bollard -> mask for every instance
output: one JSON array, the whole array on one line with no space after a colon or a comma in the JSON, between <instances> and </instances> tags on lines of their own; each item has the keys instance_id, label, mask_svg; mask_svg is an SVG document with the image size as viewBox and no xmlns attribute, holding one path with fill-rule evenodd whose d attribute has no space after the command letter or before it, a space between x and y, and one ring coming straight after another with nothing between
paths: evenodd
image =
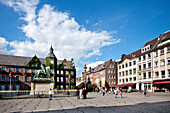
<instances>
[{"instance_id":1,"label":"bollard","mask_svg":"<svg viewBox=\"0 0 170 113\"><path fill-rule=\"evenodd\" d=\"M17 89L16 95L16 99L18 99L18 91Z\"/></svg>"}]
</instances>

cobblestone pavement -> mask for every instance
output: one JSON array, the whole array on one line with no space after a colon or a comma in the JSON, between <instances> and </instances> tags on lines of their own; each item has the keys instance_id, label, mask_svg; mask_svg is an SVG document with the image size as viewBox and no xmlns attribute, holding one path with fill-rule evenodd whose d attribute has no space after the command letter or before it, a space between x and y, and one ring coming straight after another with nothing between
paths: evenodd
<instances>
[{"instance_id":1,"label":"cobblestone pavement","mask_svg":"<svg viewBox=\"0 0 170 113\"><path fill-rule=\"evenodd\" d=\"M98 93L89 93L88 95L88 99L82 100L84 99L78 99L75 97L56 97L52 99L54 100L49 101L48 98L38 98L32 99L34 98L24 99L16 99L0 100L0 113L9 112L46 112L67 113L113 113L111 112L118 113L166 113L170 112L170 93L149 93L149 97L145 97L142 93L135 92L133 93L123 93L123 98L114 98L114 94L107 94L103 96Z\"/></svg>"}]
</instances>

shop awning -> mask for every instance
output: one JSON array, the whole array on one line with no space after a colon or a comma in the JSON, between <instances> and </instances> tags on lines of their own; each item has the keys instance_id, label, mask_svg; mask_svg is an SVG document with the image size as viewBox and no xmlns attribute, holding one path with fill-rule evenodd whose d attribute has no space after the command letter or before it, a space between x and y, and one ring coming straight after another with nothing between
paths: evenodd
<instances>
[{"instance_id":1,"label":"shop awning","mask_svg":"<svg viewBox=\"0 0 170 113\"><path fill-rule=\"evenodd\" d=\"M124 85L118 85L115 87L124 87Z\"/></svg>"},{"instance_id":2,"label":"shop awning","mask_svg":"<svg viewBox=\"0 0 170 113\"><path fill-rule=\"evenodd\" d=\"M137 83L133 83L131 84L125 84L125 86L133 86Z\"/></svg>"},{"instance_id":3,"label":"shop awning","mask_svg":"<svg viewBox=\"0 0 170 113\"><path fill-rule=\"evenodd\" d=\"M170 81L163 81L159 82L152 82L152 84L165 84L170 83Z\"/></svg>"}]
</instances>

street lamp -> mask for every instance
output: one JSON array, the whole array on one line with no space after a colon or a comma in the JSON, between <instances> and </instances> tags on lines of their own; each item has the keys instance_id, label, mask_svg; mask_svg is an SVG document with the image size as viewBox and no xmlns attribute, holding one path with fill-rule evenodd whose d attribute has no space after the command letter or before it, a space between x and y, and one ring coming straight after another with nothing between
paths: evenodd
<instances>
[{"instance_id":1,"label":"street lamp","mask_svg":"<svg viewBox=\"0 0 170 113\"><path fill-rule=\"evenodd\" d=\"M85 63L84 67L85 75L85 89L86 87L86 70L87 68Z\"/></svg>"},{"instance_id":2,"label":"street lamp","mask_svg":"<svg viewBox=\"0 0 170 113\"><path fill-rule=\"evenodd\" d=\"M11 91L11 74L12 76L11 71L9 75L10 79L10 89ZM10 91L10 96L11 96L11 92Z\"/></svg>"}]
</instances>

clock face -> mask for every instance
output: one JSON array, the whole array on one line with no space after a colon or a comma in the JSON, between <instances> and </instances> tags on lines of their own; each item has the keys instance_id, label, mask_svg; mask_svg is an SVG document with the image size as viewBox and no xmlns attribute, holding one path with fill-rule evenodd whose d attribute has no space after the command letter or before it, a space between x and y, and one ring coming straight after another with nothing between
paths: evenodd
<instances>
[{"instance_id":1,"label":"clock face","mask_svg":"<svg viewBox=\"0 0 170 113\"><path fill-rule=\"evenodd\" d=\"M54 62L53 60L50 61L52 65Z\"/></svg>"}]
</instances>

